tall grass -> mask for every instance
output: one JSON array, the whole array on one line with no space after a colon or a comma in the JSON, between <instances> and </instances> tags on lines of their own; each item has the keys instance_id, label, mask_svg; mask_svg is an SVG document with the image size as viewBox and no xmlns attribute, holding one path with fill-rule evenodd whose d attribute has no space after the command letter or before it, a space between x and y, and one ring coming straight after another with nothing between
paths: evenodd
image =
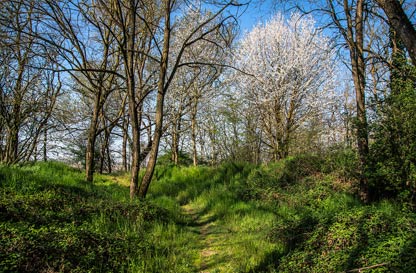
<instances>
[{"instance_id":1,"label":"tall grass","mask_svg":"<svg viewBox=\"0 0 416 273\"><path fill-rule=\"evenodd\" d=\"M247 164L228 163L215 168L201 167L173 167L169 170L163 170L164 175L158 177L151 186L149 196L160 205L171 207L178 203L182 205L183 213L192 219L184 222L187 230L193 231L198 236L193 242L194 246L190 249L196 249L197 259L193 262L198 270L214 272L259 272L266 269L273 257L277 257L283 250L282 245L268 240L268 231L272 227L275 220L275 214L255 201L246 201L239 199L238 188L244 184L249 173L253 170L254 166Z\"/></svg>"},{"instance_id":2,"label":"tall grass","mask_svg":"<svg viewBox=\"0 0 416 273\"><path fill-rule=\"evenodd\" d=\"M192 272L188 266L192 256L186 247L182 248L177 247L178 242L188 242L191 232L180 235L175 229L176 225L172 216L179 213L173 207L161 208L156 202L130 201L127 187L116 182L115 177L111 176L96 175L93 183L85 183L84 174L60 163L49 162L17 167L0 166L0 272L40 272L45 271L68 272L167 272ZM166 242L163 246L159 241Z\"/></svg>"},{"instance_id":3,"label":"tall grass","mask_svg":"<svg viewBox=\"0 0 416 273\"><path fill-rule=\"evenodd\" d=\"M365 272L413 272L416 268L416 218L415 214L392 201L383 201L364 206L355 196L350 177L340 177L354 168L338 170L338 164L313 156L302 156L267 165L257 166L241 163L227 163L217 167L181 167L169 165L158 165L146 201L129 200L128 175L96 175L93 183L86 183L82 172L56 162L40 163L18 167L0 166L0 272L295 272L341 272L376 265L380 265ZM352 157L348 154L349 165L353 166Z\"/></svg>"}]
</instances>

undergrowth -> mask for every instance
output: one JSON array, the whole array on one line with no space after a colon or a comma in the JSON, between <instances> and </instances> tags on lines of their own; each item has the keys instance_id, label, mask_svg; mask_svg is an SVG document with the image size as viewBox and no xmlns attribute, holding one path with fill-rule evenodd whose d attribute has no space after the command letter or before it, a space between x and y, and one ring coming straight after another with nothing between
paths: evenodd
<instances>
[{"instance_id":1,"label":"undergrowth","mask_svg":"<svg viewBox=\"0 0 416 273\"><path fill-rule=\"evenodd\" d=\"M180 248L173 247L168 250L159 244L159 240L173 242L171 238L174 234L176 240L180 237L171 226L176 226L171 217L173 212L149 201L130 201L127 187L115 183L114 177L97 175L94 183L86 183L82 173L60 163L50 162L18 167L0 166L0 272L165 272L192 271L186 261L179 264L177 256L184 260L190 257Z\"/></svg>"},{"instance_id":2,"label":"undergrowth","mask_svg":"<svg viewBox=\"0 0 416 273\"><path fill-rule=\"evenodd\" d=\"M242 198L260 201L274 207L276 222L269 232L270 241L283 243L285 249L272 272L347 272L365 268L365 272L414 272L416 268L416 259L414 255L416 251L416 215L397 200L383 200L367 205L362 204L355 195L356 190L354 180L355 176L353 168L340 170L333 161L317 160L315 156L299 158L292 158L267 166L258 167L248 176L246 186L240 192ZM348 161L354 164L350 152L346 154L331 155L341 161ZM302 169L297 174L293 176L294 169ZM345 167L349 164L341 164Z\"/></svg>"},{"instance_id":3,"label":"undergrowth","mask_svg":"<svg viewBox=\"0 0 416 273\"><path fill-rule=\"evenodd\" d=\"M243 163L225 163L216 167L184 167L167 164L158 166L146 201L130 201L127 183L128 175L96 175L94 183L85 183L83 173L59 163L38 163L21 167L0 166L0 272L272 272L346 272L360 269L364 272L414 272L416 268L416 214L395 200L383 200L365 206L356 198L355 161L354 153L347 151L326 156L308 155L292 157L273 164L259 166Z\"/></svg>"}]
</instances>

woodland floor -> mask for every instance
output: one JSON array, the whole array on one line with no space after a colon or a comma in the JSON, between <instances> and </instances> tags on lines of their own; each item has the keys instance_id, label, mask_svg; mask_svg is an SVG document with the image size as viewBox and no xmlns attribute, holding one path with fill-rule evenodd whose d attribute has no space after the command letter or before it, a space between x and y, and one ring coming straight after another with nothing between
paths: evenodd
<instances>
[{"instance_id":1,"label":"woodland floor","mask_svg":"<svg viewBox=\"0 0 416 273\"><path fill-rule=\"evenodd\" d=\"M84 173L59 163L49 162L23 166L0 166L0 272L147 272L198 273L271 272L293 273L318 272L350 272L365 269L369 272L415 272L416 266L416 214L393 201L387 200L364 206L351 194L348 186L334 174L314 173L302 177L293 174L293 160L270 166L259 166L229 164L216 167L159 167L146 200L129 200L129 174L96 175L93 183L84 183Z\"/></svg>"}]
</instances>

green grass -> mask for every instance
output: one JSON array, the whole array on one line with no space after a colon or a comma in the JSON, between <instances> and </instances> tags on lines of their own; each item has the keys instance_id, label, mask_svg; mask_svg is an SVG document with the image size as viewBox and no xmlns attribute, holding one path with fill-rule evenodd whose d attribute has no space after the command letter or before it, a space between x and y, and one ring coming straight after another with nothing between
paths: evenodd
<instances>
[{"instance_id":1,"label":"green grass","mask_svg":"<svg viewBox=\"0 0 416 273\"><path fill-rule=\"evenodd\" d=\"M172 208L159 206L154 200L144 202L130 201L128 188L119 179L112 176L96 175L93 184L85 182L83 173L59 163L51 162L17 167L0 166L0 213L0 272L40 272L45 271L74 272L170 272L191 272L187 259L193 260L186 247L181 248L176 244L180 241L188 243L190 234L177 232L178 225L173 221L177 219L171 216L179 213ZM164 245L158 241L167 243Z\"/></svg>"},{"instance_id":2,"label":"green grass","mask_svg":"<svg viewBox=\"0 0 416 273\"><path fill-rule=\"evenodd\" d=\"M146 201L129 200L128 174L96 175L93 183L86 183L82 172L56 162L39 163L17 167L0 166L0 272L342 272L375 265L381 265L364 272L414 272L416 268L416 214L393 200L364 205L354 196L354 184L332 165L328 168L322 167L325 162L314 157L303 156L265 166L254 166L242 163L229 163L216 167L190 167L158 166ZM299 168L305 168L295 174Z\"/></svg>"},{"instance_id":3,"label":"green grass","mask_svg":"<svg viewBox=\"0 0 416 273\"><path fill-rule=\"evenodd\" d=\"M271 242L268 238L268 232L271 228L275 220L275 214L257 201L245 201L239 199L237 187L254 167L244 164L227 164L216 168L200 167L173 167L169 171L163 170L164 174L151 185L149 197L163 206L178 210L177 204L181 204L184 215L188 217L188 221L183 221L185 230L193 232L196 237L191 248L196 258L193 262L197 271L188 271L195 272L203 271L210 272L259 272L274 264L272 260L283 252L282 244Z\"/></svg>"}]
</instances>

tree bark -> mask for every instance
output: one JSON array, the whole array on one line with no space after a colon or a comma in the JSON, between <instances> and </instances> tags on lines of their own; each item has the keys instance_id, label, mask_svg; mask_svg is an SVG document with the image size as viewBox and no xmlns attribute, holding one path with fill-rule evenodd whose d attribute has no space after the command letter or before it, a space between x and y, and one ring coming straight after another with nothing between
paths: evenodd
<instances>
[{"instance_id":1,"label":"tree bark","mask_svg":"<svg viewBox=\"0 0 416 273\"><path fill-rule=\"evenodd\" d=\"M356 124L357 134L357 143L360 167L360 197L363 202L369 202L368 182L365 175L365 170L367 163L367 157L369 152L368 141L368 127L366 114L365 97L365 87L366 83L365 76L364 45L364 0L358 0L356 5L355 24L353 23L353 19L351 16L351 11L347 4L344 5L345 14L347 15L347 41L349 48L354 86L356 95L357 120ZM354 28L355 30L355 40L354 37ZM348 1L344 0L344 4Z\"/></svg>"},{"instance_id":2,"label":"tree bark","mask_svg":"<svg viewBox=\"0 0 416 273\"><path fill-rule=\"evenodd\" d=\"M95 130L91 127L88 134L86 150L86 181L91 182L93 181L94 166L95 144L96 138L95 134Z\"/></svg>"},{"instance_id":3,"label":"tree bark","mask_svg":"<svg viewBox=\"0 0 416 273\"><path fill-rule=\"evenodd\" d=\"M43 130L43 161L46 162L47 162L48 158L47 160L47 145L48 135L48 131L45 125L45 128Z\"/></svg>"},{"instance_id":4,"label":"tree bark","mask_svg":"<svg viewBox=\"0 0 416 273\"><path fill-rule=\"evenodd\" d=\"M127 172L128 170L127 150L128 138L128 125L129 127L128 115L127 117L123 119L123 123L122 128L123 132L122 149L122 166L124 171Z\"/></svg>"},{"instance_id":5,"label":"tree bark","mask_svg":"<svg viewBox=\"0 0 416 273\"><path fill-rule=\"evenodd\" d=\"M198 164L197 150L196 146L197 122L196 118L197 112L197 98L194 98L194 101L191 112L191 139L192 143L193 161L193 166L197 166Z\"/></svg>"},{"instance_id":6,"label":"tree bark","mask_svg":"<svg viewBox=\"0 0 416 273\"><path fill-rule=\"evenodd\" d=\"M16 163L18 156L18 146L19 132L18 128L14 125L13 127L9 129L9 132L7 140L6 152L6 156L5 160L6 164L11 164Z\"/></svg>"},{"instance_id":7,"label":"tree bark","mask_svg":"<svg viewBox=\"0 0 416 273\"><path fill-rule=\"evenodd\" d=\"M138 192L139 184L140 158L140 153L141 149L140 144L140 127L141 113L141 109L137 109L136 105L135 94L135 88L134 75L132 74L129 78L129 85L128 89L129 95L129 111L130 119L132 134L132 156L131 169L130 192L130 198L134 198ZM133 74L133 66L131 72Z\"/></svg>"},{"instance_id":8,"label":"tree bark","mask_svg":"<svg viewBox=\"0 0 416 273\"><path fill-rule=\"evenodd\" d=\"M94 167L95 145L97 134L97 129L99 117L101 106L101 91L98 91L95 95L93 114L88 132L86 150L86 160L85 164L86 172L86 182L92 182L93 180Z\"/></svg>"},{"instance_id":9,"label":"tree bark","mask_svg":"<svg viewBox=\"0 0 416 273\"><path fill-rule=\"evenodd\" d=\"M179 133L181 125L180 114L178 119L176 117L172 125L173 129L172 134L172 154L171 159L174 164L177 165L179 164L179 145L180 137Z\"/></svg>"},{"instance_id":10,"label":"tree bark","mask_svg":"<svg viewBox=\"0 0 416 273\"><path fill-rule=\"evenodd\" d=\"M112 172L112 162L111 157L110 140L111 134L113 129L115 125L114 125L112 126L111 126L105 130L105 150L107 166L107 170L110 175Z\"/></svg>"},{"instance_id":11,"label":"tree bark","mask_svg":"<svg viewBox=\"0 0 416 273\"><path fill-rule=\"evenodd\" d=\"M169 50L170 46L171 24L170 20L171 12L171 0L166 0L164 10L165 20L162 55L160 62L160 66L158 86L158 90L156 102L155 130L151 150L150 152L148 164L140 186L139 193L139 198L145 198L153 175L156 164L160 140L163 132L163 112L166 89L165 85L168 65Z\"/></svg>"},{"instance_id":12,"label":"tree bark","mask_svg":"<svg viewBox=\"0 0 416 273\"><path fill-rule=\"evenodd\" d=\"M131 168L130 191L130 198L132 199L137 195L140 166L140 124L139 113L141 110L136 103L136 92L135 69L136 32L137 28L137 8L136 1L129 1L127 11L125 25L124 24L123 19L120 19L123 24L122 26L123 32L123 37L121 47L122 53L124 60L124 67L125 71L128 96L128 102L130 122L132 133L132 159ZM120 3L118 0L117 2L119 17L123 11Z\"/></svg>"},{"instance_id":13,"label":"tree bark","mask_svg":"<svg viewBox=\"0 0 416 273\"><path fill-rule=\"evenodd\" d=\"M393 28L404 45L407 49L414 65L416 66L416 31L414 27L405 13L402 6L398 0L375 0L378 4L384 11L389 19L389 23Z\"/></svg>"}]
</instances>

